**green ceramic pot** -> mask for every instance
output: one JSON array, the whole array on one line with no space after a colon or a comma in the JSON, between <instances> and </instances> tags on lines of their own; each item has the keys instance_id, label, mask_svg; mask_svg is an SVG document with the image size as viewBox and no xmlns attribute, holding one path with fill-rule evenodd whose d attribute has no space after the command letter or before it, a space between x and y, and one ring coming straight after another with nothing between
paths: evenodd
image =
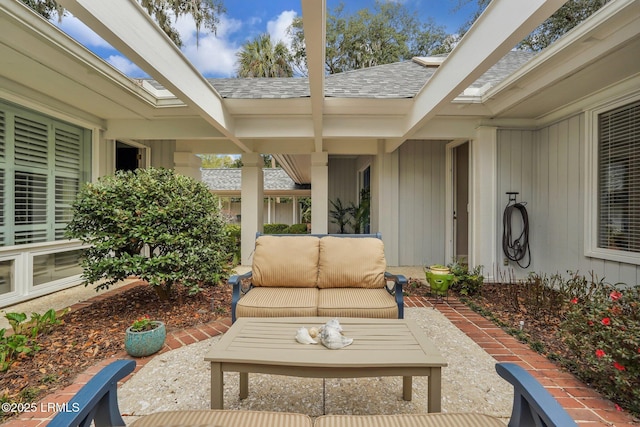
<instances>
[{"instance_id":1,"label":"green ceramic pot","mask_svg":"<svg viewBox=\"0 0 640 427\"><path fill-rule=\"evenodd\" d=\"M130 356L137 357L144 357L155 353L163 347L166 337L166 331L165 324L160 321L152 321L151 323L158 326L153 329L146 331L137 332L131 331L131 327L127 328L125 338L125 349Z\"/></svg>"}]
</instances>

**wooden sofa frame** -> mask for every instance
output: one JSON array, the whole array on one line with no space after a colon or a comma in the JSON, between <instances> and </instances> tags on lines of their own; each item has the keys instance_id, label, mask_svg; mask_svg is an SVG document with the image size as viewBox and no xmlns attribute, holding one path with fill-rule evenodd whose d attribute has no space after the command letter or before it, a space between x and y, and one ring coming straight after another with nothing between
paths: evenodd
<instances>
[{"instance_id":1,"label":"wooden sofa frame","mask_svg":"<svg viewBox=\"0 0 640 427\"><path fill-rule=\"evenodd\" d=\"M232 313L232 322L236 321L236 307L241 297L250 291L253 287L253 285L243 289L243 281L247 280L252 278L253 272L249 272L241 275L232 275L229 279L227 283L233 287L231 309ZM402 275L385 272L384 276L387 281L395 283L393 289L387 288L387 291L394 296L398 310L398 318L403 319L404 317L403 286L407 284L407 279ZM381 233L373 234L271 234L268 236L312 236L321 238L328 236L346 238L376 238L382 240ZM256 233L256 240L261 236L266 236L262 233Z\"/></svg>"},{"instance_id":2,"label":"wooden sofa frame","mask_svg":"<svg viewBox=\"0 0 640 427\"><path fill-rule=\"evenodd\" d=\"M117 382L133 371L136 363L131 360L117 360L104 368L79 390L66 406L70 411L58 413L48 425L50 427L88 427L94 421L95 427L126 426L119 412L117 397ZM521 367L512 363L497 363L496 372L514 387L513 407L508 427L565 427L578 426L575 422L553 397L534 377ZM220 422L220 417L227 416L225 427L246 426L249 419L253 427L268 426L260 419L269 420L274 418L274 413L268 412L258 413L254 411L218 410L203 410L201 411L179 411L166 413L178 418L196 417L200 421L196 424L210 424L215 425ZM456 414L427 414L411 415L412 424L427 427L435 425L434 420L457 415ZM360 425L356 419L357 415L329 416L339 419L339 426ZM369 417L375 420L380 418L380 424L398 427L404 427L403 418L395 419L393 423L382 423L386 416L388 422L393 415L374 415ZM313 423L309 417L301 416L293 419L298 423L287 423L288 426L312 427ZM166 421L162 412L147 416L150 420ZM144 416L133 425L155 425L145 422ZM477 427L475 426L459 425L458 427ZM231 414L232 420L227 419Z\"/></svg>"}]
</instances>

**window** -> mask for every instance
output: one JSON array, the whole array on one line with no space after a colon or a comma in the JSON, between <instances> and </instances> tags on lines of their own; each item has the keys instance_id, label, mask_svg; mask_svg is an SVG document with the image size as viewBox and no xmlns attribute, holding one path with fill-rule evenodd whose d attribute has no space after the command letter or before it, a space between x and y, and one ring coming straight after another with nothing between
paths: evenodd
<instances>
[{"instance_id":1,"label":"window","mask_svg":"<svg viewBox=\"0 0 640 427\"><path fill-rule=\"evenodd\" d=\"M637 101L597 114L597 135L598 141L597 158L597 248L636 254L640 253L640 101Z\"/></svg>"},{"instance_id":2,"label":"window","mask_svg":"<svg viewBox=\"0 0 640 427\"><path fill-rule=\"evenodd\" d=\"M81 183L89 180L91 159L90 146L90 131L10 104L0 102L0 246L7 246L60 240L64 238L64 229L71 217L71 205L79 189Z\"/></svg>"}]
</instances>

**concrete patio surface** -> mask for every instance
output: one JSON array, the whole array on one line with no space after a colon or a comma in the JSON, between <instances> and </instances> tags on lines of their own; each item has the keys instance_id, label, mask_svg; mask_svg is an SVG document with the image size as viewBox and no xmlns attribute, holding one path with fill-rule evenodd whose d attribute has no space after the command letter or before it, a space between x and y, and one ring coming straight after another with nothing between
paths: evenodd
<instances>
[{"instance_id":1,"label":"concrete patio surface","mask_svg":"<svg viewBox=\"0 0 640 427\"><path fill-rule=\"evenodd\" d=\"M618 411L613 403L607 400L569 373L560 369L553 363L510 336L454 298L445 303L434 304L422 297L405 298L407 317L414 318L424 329L435 323L450 330L462 348L442 349L443 353L452 354L457 352L464 357L458 365L467 364L467 369L476 365L488 366L497 362L513 362L522 366L541 382L579 424L591 427L610 426L621 427L640 426L640 422L624 412ZM126 415L140 415L148 411L180 408L207 407L209 370L198 359L201 353L214 343L231 325L230 319L224 319L188 329L169 332L164 349L154 356L136 359L137 365L135 372L120 384L120 409ZM323 409L318 406L322 398L322 386L316 381L310 384L298 383L299 388L306 389L310 415L323 410L334 413L364 410L354 407L343 409L338 402L341 396L352 396L365 388L382 387L383 392L393 394L389 400L367 409L376 413L392 410L399 404L408 412L420 412L420 392L424 387L414 380L414 400L410 402L397 402L398 391L391 378L389 384L373 379L365 384L360 380L327 380L327 394ZM476 403L463 402L466 396L455 392L455 387L464 390L464 384L445 385L448 368L451 372L458 367L451 366L443 371L443 411L450 412L472 410L469 405L484 406L483 412L505 417L510 409L511 389L499 384L500 378L485 380L486 371L475 382L469 377L472 389L487 381L485 392ZM256 408L264 410L260 401L261 393L271 394L286 393L279 378L258 381L246 401L238 401L234 386L234 378L230 377L225 386L225 406L231 408ZM65 403L97 372L112 360L107 360L97 364L79 376L73 384L43 399L41 407L47 408L46 403ZM198 392L189 394L180 399L179 384L172 384L177 370L175 363L181 364L186 378L193 374L191 364L206 372L197 372L202 384L191 387ZM45 426L55 413L43 412L26 413L3 424L8 427L28 427ZM408 277L423 278L422 267L388 268L391 272L404 274ZM76 304L88 305L93 298L101 298L127 288L127 283L114 289ZM283 394L280 410L287 410L288 406ZM193 361L184 362L184 355L192 355ZM170 388L154 386L159 381ZM450 378L464 378L464 373L459 376L451 375ZM149 401L149 408L139 409ZM488 401L492 396L497 398L495 402ZM119 358L129 358L124 352ZM237 272L244 272L247 268L240 268ZM56 297L52 295L50 301L55 301ZM443 343L444 338L435 340ZM190 401L187 405L184 398Z\"/></svg>"}]
</instances>

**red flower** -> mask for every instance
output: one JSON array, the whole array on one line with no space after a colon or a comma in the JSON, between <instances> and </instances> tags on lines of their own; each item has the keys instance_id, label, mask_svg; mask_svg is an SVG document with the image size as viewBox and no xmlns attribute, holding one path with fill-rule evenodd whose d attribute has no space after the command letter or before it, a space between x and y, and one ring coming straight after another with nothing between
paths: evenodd
<instances>
[{"instance_id":1,"label":"red flower","mask_svg":"<svg viewBox=\"0 0 640 427\"><path fill-rule=\"evenodd\" d=\"M610 297L612 301L615 301L619 299L622 295L622 293L618 291L613 291L610 293Z\"/></svg>"},{"instance_id":2,"label":"red flower","mask_svg":"<svg viewBox=\"0 0 640 427\"><path fill-rule=\"evenodd\" d=\"M620 405L616 404L615 403L615 407L617 411L623 411L623 409Z\"/></svg>"},{"instance_id":3,"label":"red flower","mask_svg":"<svg viewBox=\"0 0 640 427\"><path fill-rule=\"evenodd\" d=\"M624 371L625 369L625 367L617 362L613 362L615 363L613 364L616 369L620 371Z\"/></svg>"},{"instance_id":4,"label":"red flower","mask_svg":"<svg viewBox=\"0 0 640 427\"><path fill-rule=\"evenodd\" d=\"M578 298L576 297L574 297L571 301L572 304L577 304L578 302Z\"/></svg>"},{"instance_id":5,"label":"red flower","mask_svg":"<svg viewBox=\"0 0 640 427\"><path fill-rule=\"evenodd\" d=\"M600 358L606 355L606 354L603 350L599 349L597 349L595 353L596 357Z\"/></svg>"},{"instance_id":6,"label":"red flower","mask_svg":"<svg viewBox=\"0 0 640 427\"><path fill-rule=\"evenodd\" d=\"M608 317L601 319L601 323L606 326L610 325L610 318Z\"/></svg>"}]
</instances>

